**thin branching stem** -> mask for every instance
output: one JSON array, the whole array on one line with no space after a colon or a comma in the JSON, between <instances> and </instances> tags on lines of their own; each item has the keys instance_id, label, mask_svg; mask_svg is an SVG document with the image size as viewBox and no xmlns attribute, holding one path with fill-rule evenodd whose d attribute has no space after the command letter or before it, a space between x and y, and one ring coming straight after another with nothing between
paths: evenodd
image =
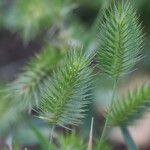
<instances>
[{"instance_id":1,"label":"thin branching stem","mask_svg":"<svg viewBox=\"0 0 150 150\"><path fill-rule=\"evenodd\" d=\"M102 133L100 139L100 147L103 142L105 138L106 133L108 126L108 118L106 115L106 119L103 130L102 129ZM113 85L112 96L110 104L111 106L113 103L113 101L115 96L117 84L118 79L114 79Z\"/></svg>"},{"instance_id":2,"label":"thin branching stem","mask_svg":"<svg viewBox=\"0 0 150 150\"><path fill-rule=\"evenodd\" d=\"M128 150L138 150L138 149L133 139L130 134L129 129L128 131L127 127L120 127L121 129L121 133L122 131L123 136L128 148Z\"/></svg>"}]
</instances>

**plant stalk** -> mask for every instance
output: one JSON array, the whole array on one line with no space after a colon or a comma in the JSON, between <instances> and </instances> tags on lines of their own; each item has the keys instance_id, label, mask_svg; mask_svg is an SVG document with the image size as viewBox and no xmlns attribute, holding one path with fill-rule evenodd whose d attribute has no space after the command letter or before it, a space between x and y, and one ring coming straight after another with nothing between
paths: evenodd
<instances>
[{"instance_id":1,"label":"plant stalk","mask_svg":"<svg viewBox=\"0 0 150 150\"><path fill-rule=\"evenodd\" d=\"M92 146L93 138L93 128L94 118L92 116L91 125L89 137L88 147L87 150L92 150Z\"/></svg>"},{"instance_id":2,"label":"plant stalk","mask_svg":"<svg viewBox=\"0 0 150 150\"><path fill-rule=\"evenodd\" d=\"M108 118L106 115L106 120L104 125L100 139L100 146L101 146L105 138L106 133L108 128ZM113 83L112 97L111 99L110 106L114 103L113 102L115 96L117 84L117 79L115 79Z\"/></svg>"},{"instance_id":3,"label":"plant stalk","mask_svg":"<svg viewBox=\"0 0 150 150\"><path fill-rule=\"evenodd\" d=\"M138 150L138 149L133 139L130 134L129 129L128 131L127 127L120 127L121 129L121 133L122 131L123 136L128 148L128 150Z\"/></svg>"},{"instance_id":4,"label":"plant stalk","mask_svg":"<svg viewBox=\"0 0 150 150\"><path fill-rule=\"evenodd\" d=\"M52 143L54 130L55 129L55 125L53 125L51 129L50 136L50 145Z\"/></svg>"}]
</instances>

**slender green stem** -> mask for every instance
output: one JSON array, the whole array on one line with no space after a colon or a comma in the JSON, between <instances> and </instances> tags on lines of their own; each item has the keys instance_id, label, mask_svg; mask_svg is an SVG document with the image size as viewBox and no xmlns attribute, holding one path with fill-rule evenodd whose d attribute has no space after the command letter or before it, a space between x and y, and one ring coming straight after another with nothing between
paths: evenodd
<instances>
[{"instance_id":1,"label":"slender green stem","mask_svg":"<svg viewBox=\"0 0 150 150\"><path fill-rule=\"evenodd\" d=\"M53 125L51 129L50 136L50 145L52 143L54 130L55 129L55 125Z\"/></svg>"},{"instance_id":2,"label":"slender green stem","mask_svg":"<svg viewBox=\"0 0 150 150\"><path fill-rule=\"evenodd\" d=\"M113 91L111 100L110 105L114 104L113 103L113 101L115 96L117 84L117 79L115 79L113 85L113 89L112 93Z\"/></svg>"},{"instance_id":3,"label":"slender green stem","mask_svg":"<svg viewBox=\"0 0 150 150\"><path fill-rule=\"evenodd\" d=\"M102 144L104 139L105 139L106 132L108 127L108 118L106 115L106 120L103 128L100 140L100 147L101 145ZM111 99L110 106L114 103L113 102L115 96L117 84L117 79L115 79L113 84L112 97Z\"/></svg>"},{"instance_id":4,"label":"slender green stem","mask_svg":"<svg viewBox=\"0 0 150 150\"><path fill-rule=\"evenodd\" d=\"M93 147L92 143L93 145L92 141L93 143L93 130L94 118L92 116L91 125L89 137L88 147L87 150L92 150L92 145Z\"/></svg>"},{"instance_id":5,"label":"slender green stem","mask_svg":"<svg viewBox=\"0 0 150 150\"><path fill-rule=\"evenodd\" d=\"M138 149L133 139L130 134L129 129L128 131L127 127L120 127L123 135L124 137L124 139L127 145L128 149L129 150L138 150Z\"/></svg>"}]
</instances>

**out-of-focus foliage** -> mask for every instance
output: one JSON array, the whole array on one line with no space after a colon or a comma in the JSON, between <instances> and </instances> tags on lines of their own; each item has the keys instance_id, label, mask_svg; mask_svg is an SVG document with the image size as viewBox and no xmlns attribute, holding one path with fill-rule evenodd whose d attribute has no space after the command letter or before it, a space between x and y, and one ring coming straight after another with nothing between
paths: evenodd
<instances>
[{"instance_id":1,"label":"out-of-focus foliage","mask_svg":"<svg viewBox=\"0 0 150 150\"><path fill-rule=\"evenodd\" d=\"M16 0L13 5L8 12L8 16L6 20L6 24L8 25L8 28L10 28L21 33L21 35L25 41L27 41L35 37L38 32L39 32L43 25L46 27L47 26L51 23L51 19L53 12L49 11L50 1L46 0L40 1L35 0L31 1L27 0L26 1L22 0Z\"/></svg>"},{"instance_id":2,"label":"out-of-focus foliage","mask_svg":"<svg viewBox=\"0 0 150 150\"><path fill-rule=\"evenodd\" d=\"M105 140L100 146L99 142L96 143L99 143L95 146L94 150L112 150L112 148Z\"/></svg>"},{"instance_id":3,"label":"out-of-focus foliage","mask_svg":"<svg viewBox=\"0 0 150 150\"><path fill-rule=\"evenodd\" d=\"M63 56L63 54L64 52L58 48L57 48L49 45L45 47L41 53L36 55L35 58L33 58L29 61L27 66L25 66L23 70L24 70L15 81L11 83L10 88L10 92L11 90L13 94L16 95L17 102L20 103L20 107L22 107L28 110L31 110L32 107L37 106L38 106L41 98L41 89L43 88L44 84L45 81L46 83L48 79L52 73L54 68L59 64Z\"/></svg>"},{"instance_id":4,"label":"out-of-focus foliage","mask_svg":"<svg viewBox=\"0 0 150 150\"><path fill-rule=\"evenodd\" d=\"M15 0L11 7L9 7L9 11L6 13L6 17L4 20L6 26L11 30L18 31L21 35L25 43L26 43L36 37L41 31L45 30L54 24L60 24L69 11L71 7L66 5L68 4L59 0L50 0L52 1L46 0L41 0L43 1L35 0L31 0L33 1L27 0Z\"/></svg>"},{"instance_id":5,"label":"out-of-focus foliage","mask_svg":"<svg viewBox=\"0 0 150 150\"><path fill-rule=\"evenodd\" d=\"M0 131L1 135L3 133L5 133L6 129L13 127L13 126L21 116L20 108L15 105L14 105L12 97L10 95L9 91L1 87L0 96L0 119L1 117L0 126Z\"/></svg>"},{"instance_id":6,"label":"out-of-focus foliage","mask_svg":"<svg viewBox=\"0 0 150 150\"><path fill-rule=\"evenodd\" d=\"M75 132L71 132L73 133L66 135L62 135L58 137L58 141L59 145L58 143L59 146L54 149L56 150L65 150L63 149L68 150L84 150L86 149L86 145L84 141L84 138L76 133Z\"/></svg>"},{"instance_id":7,"label":"out-of-focus foliage","mask_svg":"<svg viewBox=\"0 0 150 150\"><path fill-rule=\"evenodd\" d=\"M34 134L35 136L36 134L37 139L41 149L44 150L49 149L51 149L49 148L54 149L55 146L52 144L50 144L48 140L44 135L39 129L36 125L35 125L29 120L27 120L27 123L30 128Z\"/></svg>"}]
</instances>

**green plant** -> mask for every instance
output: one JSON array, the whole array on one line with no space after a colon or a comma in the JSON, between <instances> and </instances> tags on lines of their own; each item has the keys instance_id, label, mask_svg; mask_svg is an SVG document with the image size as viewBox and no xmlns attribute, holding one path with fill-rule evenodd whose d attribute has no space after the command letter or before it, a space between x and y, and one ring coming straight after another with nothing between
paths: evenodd
<instances>
[{"instance_id":1,"label":"green plant","mask_svg":"<svg viewBox=\"0 0 150 150\"><path fill-rule=\"evenodd\" d=\"M145 84L144 84L141 86L136 88L132 91L129 90L127 95L122 97L121 96L121 100L115 100L113 104L110 108L109 110L110 110L108 115L109 119L109 124L111 124L113 126L123 126L121 127L127 126L134 123L134 119L135 121L142 116L144 112L149 110L150 100L150 94L149 96L150 89L149 85Z\"/></svg>"},{"instance_id":2,"label":"green plant","mask_svg":"<svg viewBox=\"0 0 150 150\"><path fill-rule=\"evenodd\" d=\"M123 104L117 106L119 111L115 110L116 107L114 107L116 102L114 101L117 83L119 78L123 75L130 72L133 67L141 58L141 52L143 45L143 36L142 31L141 24L138 23L138 19L136 15L136 12L132 3L132 2L127 1L127 2L124 1L113 4L113 7L112 7L105 12L102 20L101 21L102 24L100 30L99 50L100 66L103 72L110 76L114 81L113 93L111 102L110 107L107 112L106 120L102 134L100 142L103 140L106 130L108 126L108 122L111 121L112 117L109 116L113 116L118 120L122 120L123 118L131 119L132 122L135 117L135 115L140 108L140 107L134 105L138 104L141 105L145 105L145 102L143 98L135 92L135 94L132 98L136 100L134 101L134 100L130 103L129 102L131 97L129 96L127 97L129 101L127 102L120 102ZM133 141L131 143L131 139L128 132L128 134L126 134L125 139L127 139L126 136L128 135L128 138L130 138L130 144L128 144L129 149L136 149L136 147ZM127 105L133 103L133 102L136 102L132 105L134 108L134 110L129 112L129 110L127 110ZM123 133L127 131L126 127L125 120L124 120L123 124L125 129ZM126 108L126 114L124 114L124 117L120 115ZM122 126L121 122L117 121L118 122L117 126ZM139 93L143 92L141 89ZM139 103L141 99L142 103Z\"/></svg>"},{"instance_id":3,"label":"green plant","mask_svg":"<svg viewBox=\"0 0 150 150\"><path fill-rule=\"evenodd\" d=\"M110 8L104 13L103 18L99 23L100 25L99 39L98 44L99 42L99 54L98 52L99 58L100 68L101 68L103 72L107 74L115 80L118 80L118 78L127 73L129 73L134 65L141 59L141 55L140 54L143 44L143 36L142 31L141 24L138 23L138 19L136 15L136 12L132 5L128 2L121 2L123 3L114 4L114 6Z\"/></svg>"},{"instance_id":4,"label":"green plant","mask_svg":"<svg viewBox=\"0 0 150 150\"><path fill-rule=\"evenodd\" d=\"M48 79L52 73L55 66L56 67L58 65L63 57L64 53L60 48L54 47L49 45L45 47L44 47L41 53L36 55L34 59L33 57L23 69L23 73L20 74L16 80L9 85L10 91L12 91L13 94L14 92L17 100L18 100L18 105L19 103L21 108L22 107L29 111L35 106L38 106L41 99L41 90L44 85L44 84Z\"/></svg>"},{"instance_id":5,"label":"green plant","mask_svg":"<svg viewBox=\"0 0 150 150\"><path fill-rule=\"evenodd\" d=\"M11 111L10 115L15 115L24 111L28 111L31 113L32 109L36 110L36 116L52 125L50 136L50 145L52 145L53 149L60 147L60 149L84 149L88 146L88 150L92 150L93 130L93 121L92 124L89 141L89 145L85 146L83 141L73 133L67 136L62 136L57 139L60 146L53 145L52 139L55 127L60 126L69 129L82 123L82 119L85 117L88 104L91 102L92 86L93 75L95 70L95 59L99 59L98 65L101 71L112 79L113 83L112 98L105 117L106 119L100 141L95 144L96 145L93 149L100 150L106 150L111 149L105 141L107 137L107 132L110 127L119 126L121 130L129 150L138 150L127 128L128 125L132 125L137 119L141 117L144 112L147 111L150 104L150 85L145 85L137 88L131 92L129 91L127 95L117 98L117 89L118 81L124 76L133 71L133 67L142 59L141 53L143 45L143 37L142 28L136 13L136 11L132 2L122 0L114 3L104 13L98 24L99 29L98 36L97 57L88 54L80 48L74 47L70 50L66 51L61 50L56 47L49 46L44 48L45 50L30 61L18 78L7 87L10 93L5 93L0 96L2 98L0 106L0 116L11 122L14 121L5 116L8 112L7 104L11 110L15 110L15 112ZM34 21L33 27L38 26L34 29L38 29L40 20L47 17L47 6L48 2L43 1L39 3L39 8L44 5L45 11L35 11L32 16L28 13L27 17L34 17ZM43 136L31 122L29 124L31 128L37 136L40 142L41 147L44 149L49 147L48 143ZM26 11L31 8L27 5L32 5L28 3L21 1L20 7L15 10L21 9L25 10L24 15L26 15ZM25 38L28 39L29 33L33 28L28 29L28 28L23 21L23 26L25 25L25 31L23 30ZM14 99L12 101L6 100L4 102L5 95L10 95L5 97L7 98ZM34 6L35 0L34 0L33 5L37 10L38 8ZM56 1L59 7L59 1ZM88 43L90 38L88 40L84 43ZM19 28L23 28L20 24Z\"/></svg>"},{"instance_id":6,"label":"green plant","mask_svg":"<svg viewBox=\"0 0 150 150\"><path fill-rule=\"evenodd\" d=\"M55 125L58 125L63 126L67 124L73 125L77 125L82 122L81 121L81 120L84 116L85 109L86 105L90 102L86 99L90 97L88 93L89 91L92 74L91 76L91 70L89 66L91 62L91 56L85 56L85 54L83 54L82 50L78 49L80 50L71 50L66 57L63 66L57 70L57 73L54 73L53 77L48 83L46 90L43 95L43 98L39 107L40 111L40 118L41 118Z\"/></svg>"},{"instance_id":7,"label":"green plant","mask_svg":"<svg viewBox=\"0 0 150 150\"><path fill-rule=\"evenodd\" d=\"M60 26L61 22L61 20L63 20L67 14L72 8L67 1L63 3L59 0L54 0L48 1L50 0L41 0L43 1L35 0L31 0L33 1L28 0L24 1L25 0L17 0L13 2L9 8L7 13L5 13L6 18L4 18L4 22L7 28L15 32L18 32L22 38L25 44L34 39L37 35L42 34L43 31L44 33L43 29L46 30L55 24L59 26ZM51 5L51 9L50 7Z\"/></svg>"},{"instance_id":8,"label":"green plant","mask_svg":"<svg viewBox=\"0 0 150 150\"><path fill-rule=\"evenodd\" d=\"M51 23L51 19L47 19L51 17L51 14L49 10L49 5L50 5L49 1L45 0L41 1L34 0L32 1L16 0L12 7L10 7L10 11L6 14L8 14L8 18L6 21L6 25L10 26L11 28L13 27L15 31L19 29L21 31L19 31L21 35L25 42L27 42L35 37L39 30L40 30L41 26L45 26L46 27Z\"/></svg>"},{"instance_id":9,"label":"green plant","mask_svg":"<svg viewBox=\"0 0 150 150\"><path fill-rule=\"evenodd\" d=\"M59 145L60 148L55 148L61 150L65 149L66 150L71 150L69 149L74 150L85 150L86 148L86 144L85 144L83 139L82 137L78 137L78 136L75 132L71 132L73 133L64 136L64 135L59 137L58 139L59 143L60 147Z\"/></svg>"},{"instance_id":10,"label":"green plant","mask_svg":"<svg viewBox=\"0 0 150 150\"><path fill-rule=\"evenodd\" d=\"M0 125L0 131L1 135L6 133L6 129L11 128L12 128L13 124L17 122L17 120L21 118L21 113L23 112L20 112L20 108L14 105L10 92L6 87L4 88L5 87L1 87L0 92L0 116L1 120ZM17 107L16 108L16 109L13 108Z\"/></svg>"}]
</instances>

